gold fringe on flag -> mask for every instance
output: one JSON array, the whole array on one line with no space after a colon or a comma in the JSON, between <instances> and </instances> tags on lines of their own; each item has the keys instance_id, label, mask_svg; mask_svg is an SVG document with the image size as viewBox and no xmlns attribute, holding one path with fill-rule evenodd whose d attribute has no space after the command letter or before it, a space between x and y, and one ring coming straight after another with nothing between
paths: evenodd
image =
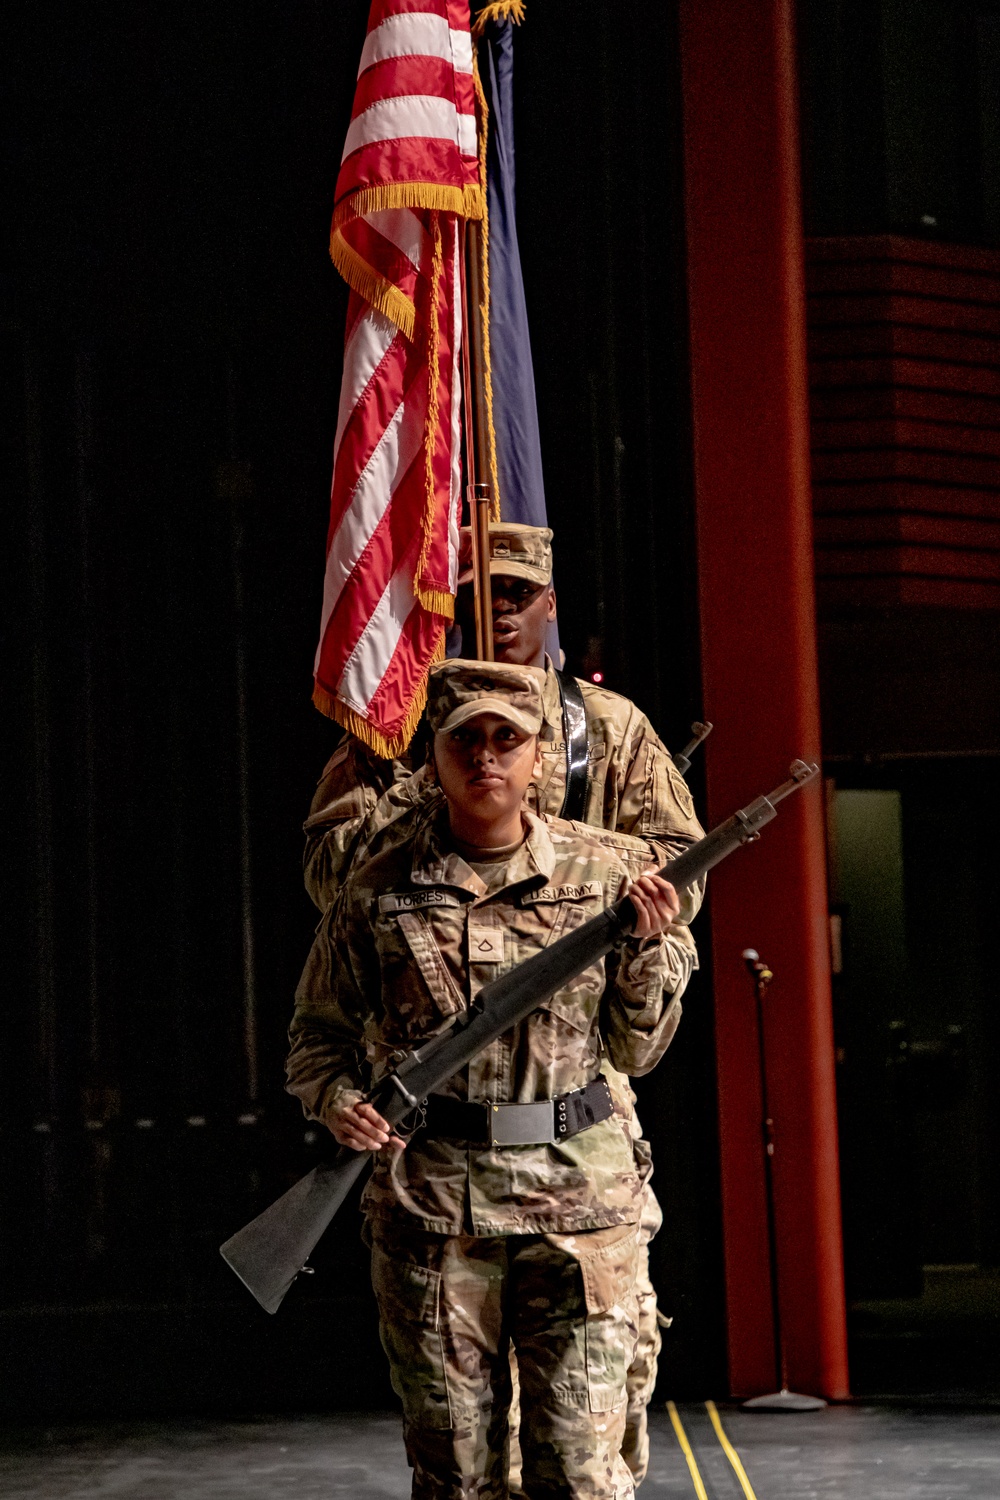
<instances>
[{"instance_id":1,"label":"gold fringe on flag","mask_svg":"<svg viewBox=\"0 0 1000 1500\"><path fill-rule=\"evenodd\" d=\"M408 183L369 188L352 193L336 208L331 229L329 252L336 269L351 288L399 328L406 338L412 341L417 323L414 302L369 264L345 239L340 230L343 225L365 214L398 207L423 208L439 212L453 212L472 219L483 218L485 213L484 188L480 185L470 185L463 189L429 183Z\"/></svg>"},{"instance_id":2,"label":"gold fringe on flag","mask_svg":"<svg viewBox=\"0 0 1000 1500\"><path fill-rule=\"evenodd\" d=\"M443 240L439 215L436 211L429 214L433 247L427 325L427 351L428 391L424 433L425 503L422 524L422 542L414 580L415 595L422 606L434 614L444 612L437 607L443 599L448 601L447 616L453 617L454 606L451 595L435 590L422 589L420 582L433 540L437 503L434 463L440 417L439 394L439 342L440 336L439 297L443 274Z\"/></svg>"},{"instance_id":3,"label":"gold fringe on flag","mask_svg":"<svg viewBox=\"0 0 1000 1500\"><path fill-rule=\"evenodd\" d=\"M458 214L467 218L477 219L483 217L485 210L485 199L482 187L470 184L463 188L431 183L411 182L382 185L357 190L347 196L335 209L333 220L334 228L363 215L397 207L430 209Z\"/></svg>"},{"instance_id":4,"label":"gold fringe on flag","mask_svg":"<svg viewBox=\"0 0 1000 1500\"><path fill-rule=\"evenodd\" d=\"M416 595L422 607L432 613L450 620L454 618L455 602L454 596L447 592L434 590L417 589Z\"/></svg>"},{"instance_id":5,"label":"gold fringe on flag","mask_svg":"<svg viewBox=\"0 0 1000 1500\"><path fill-rule=\"evenodd\" d=\"M313 703L323 714L339 723L346 731L360 740L379 757L390 760L402 755L410 743L425 709L427 695L426 678L418 690L402 724L394 735L387 736L369 721L319 684L315 682L312 698ZM430 658L429 667L444 659L445 651L444 627L442 626L439 640Z\"/></svg>"},{"instance_id":6,"label":"gold fringe on flag","mask_svg":"<svg viewBox=\"0 0 1000 1500\"><path fill-rule=\"evenodd\" d=\"M482 217L481 249L482 300L478 310L482 321L484 398L486 407L488 448L491 484L490 520L497 522L501 521L501 507L494 418L489 320L490 300L489 265L489 225L488 206ZM484 205L487 199L487 152L489 112L481 80L475 49L473 55L473 79L479 114L478 142L480 182ZM521 0L510 0L511 5ZM498 0L498 4L503 4L506 0Z\"/></svg>"},{"instance_id":7,"label":"gold fringe on flag","mask_svg":"<svg viewBox=\"0 0 1000 1500\"><path fill-rule=\"evenodd\" d=\"M330 256L337 270L351 288L399 328L406 338L412 342L415 328L416 313L413 301L369 265L347 242L337 229L331 233Z\"/></svg>"},{"instance_id":8,"label":"gold fringe on flag","mask_svg":"<svg viewBox=\"0 0 1000 1500\"><path fill-rule=\"evenodd\" d=\"M509 20L516 24L523 22L525 14L524 0L492 0L477 13L472 22L471 33L474 41L480 41L487 23Z\"/></svg>"}]
</instances>

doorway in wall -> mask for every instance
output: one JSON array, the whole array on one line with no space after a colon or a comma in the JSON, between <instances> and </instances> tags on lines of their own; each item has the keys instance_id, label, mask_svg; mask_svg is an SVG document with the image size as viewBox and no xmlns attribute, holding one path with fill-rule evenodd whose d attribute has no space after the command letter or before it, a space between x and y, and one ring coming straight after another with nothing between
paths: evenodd
<instances>
[{"instance_id":1,"label":"doorway in wall","mask_svg":"<svg viewBox=\"0 0 1000 1500\"><path fill-rule=\"evenodd\" d=\"M1000 764L993 758L922 758L828 767L831 916L846 1269L850 1310L852 1385L856 1393L1000 1391L1000 1090L1000 1004L998 849L1000 845Z\"/></svg>"}]
</instances>

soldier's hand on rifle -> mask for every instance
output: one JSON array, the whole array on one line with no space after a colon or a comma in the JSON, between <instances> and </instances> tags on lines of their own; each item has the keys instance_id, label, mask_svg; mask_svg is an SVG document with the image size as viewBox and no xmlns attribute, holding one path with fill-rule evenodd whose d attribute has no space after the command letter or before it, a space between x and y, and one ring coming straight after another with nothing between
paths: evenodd
<instances>
[{"instance_id":1,"label":"soldier's hand on rifle","mask_svg":"<svg viewBox=\"0 0 1000 1500\"><path fill-rule=\"evenodd\" d=\"M340 1107L328 1122L329 1129L339 1144L357 1151L377 1151L390 1144L395 1150L403 1150L406 1143L392 1133L391 1127L371 1104L358 1100Z\"/></svg>"},{"instance_id":2,"label":"soldier's hand on rifle","mask_svg":"<svg viewBox=\"0 0 1000 1500\"><path fill-rule=\"evenodd\" d=\"M659 935L667 931L680 912L680 902L673 885L658 875L647 874L640 877L628 888L627 895L639 914L632 935L640 939Z\"/></svg>"}]
</instances>

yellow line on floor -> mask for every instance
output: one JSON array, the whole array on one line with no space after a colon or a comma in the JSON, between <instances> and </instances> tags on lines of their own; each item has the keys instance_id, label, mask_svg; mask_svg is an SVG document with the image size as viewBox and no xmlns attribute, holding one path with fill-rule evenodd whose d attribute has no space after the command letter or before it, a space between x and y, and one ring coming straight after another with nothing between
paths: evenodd
<instances>
[{"instance_id":1,"label":"yellow line on floor","mask_svg":"<svg viewBox=\"0 0 1000 1500\"><path fill-rule=\"evenodd\" d=\"M757 1500L737 1451L732 1445L723 1428L715 1403L709 1400L704 1403L719 1442L734 1471L747 1500Z\"/></svg>"},{"instance_id":2,"label":"yellow line on floor","mask_svg":"<svg viewBox=\"0 0 1000 1500\"><path fill-rule=\"evenodd\" d=\"M708 1500L708 1496L690 1444L675 1404L672 1400L667 1402L667 1410L680 1447L685 1458L698 1500Z\"/></svg>"}]
</instances>

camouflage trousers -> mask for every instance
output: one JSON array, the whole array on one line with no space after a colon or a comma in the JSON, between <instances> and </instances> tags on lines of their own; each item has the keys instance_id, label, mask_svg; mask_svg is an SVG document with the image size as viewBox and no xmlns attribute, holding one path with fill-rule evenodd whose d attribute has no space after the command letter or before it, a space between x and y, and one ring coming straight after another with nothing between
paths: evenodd
<instances>
[{"instance_id":1,"label":"camouflage trousers","mask_svg":"<svg viewBox=\"0 0 1000 1500\"><path fill-rule=\"evenodd\" d=\"M392 1383L403 1404L405 1445L413 1474L413 1500L507 1500L509 1479L510 1350L515 1350L521 1390L520 1444L522 1493L535 1500L633 1500L633 1475L620 1454L627 1416L626 1375L633 1358L637 1329L635 1282L638 1259L637 1226L620 1226L581 1233L495 1237L443 1236L384 1222L371 1223L373 1283L379 1307L381 1339L390 1361Z\"/></svg>"},{"instance_id":2,"label":"camouflage trousers","mask_svg":"<svg viewBox=\"0 0 1000 1500\"><path fill-rule=\"evenodd\" d=\"M649 1459L647 1408L653 1396L657 1376L658 1358L662 1343L656 1293L650 1280L648 1243L641 1243L638 1250L639 1260L636 1285L638 1334L634 1356L627 1375L627 1404L626 1427L622 1450L623 1456L631 1471L636 1485L640 1484L647 1474Z\"/></svg>"},{"instance_id":3,"label":"camouflage trousers","mask_svg":"<svg viewBox=\"0 0 1000 1500\"><path fill-rule=\"evenodd\" d=\"M647 1409L654 1393L661 1342L661 1324L667 1324L658 1311L657 1296L650 1278L648 1243L662 1224L662 1212L648 1184L644 1196L642 1221L640 1225L636 1275L637 1333L634 1354L626 1375L626 1422L621 1451L636 1486L646 1477L649 1459ZM521 1493L521 1462L519 1438L520 1398L516 1356L511 1356L513 1390L510 1419L510 1489L512 1494Z\"/></svg>"}]
</instances>

